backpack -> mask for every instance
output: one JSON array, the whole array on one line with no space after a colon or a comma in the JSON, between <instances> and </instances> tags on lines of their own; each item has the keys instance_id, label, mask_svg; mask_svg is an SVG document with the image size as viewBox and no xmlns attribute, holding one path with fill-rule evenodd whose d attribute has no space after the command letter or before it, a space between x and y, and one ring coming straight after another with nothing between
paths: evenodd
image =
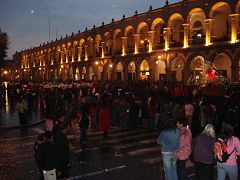
<instances>
[{"instance_id":1,"label":"backpack","mask_svg":"<svg viewBox=\"0 0 240 180\"><path fill-rule=\"evenodd\" d=\"M219 138L218 139L216 143L215 141L214 148L214 154L217 161L221 163L225 163L229 158L231 155L235 150L235 149L229 154L227 151L227 145L225 141L223 139Z\"/></svg>"}]
</instances>

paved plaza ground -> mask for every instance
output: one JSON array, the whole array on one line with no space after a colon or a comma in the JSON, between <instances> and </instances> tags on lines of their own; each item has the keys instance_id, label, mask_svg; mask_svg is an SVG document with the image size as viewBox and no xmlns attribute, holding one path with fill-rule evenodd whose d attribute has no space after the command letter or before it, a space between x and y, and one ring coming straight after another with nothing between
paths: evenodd
<instances>
[{"instance_id":1,"label":"paved plaza ground","mask_svg":"<svg viewBox=\"0 0 240 180\"><path fill-rule=\"evenodd\" d=\"M107 140L102 140L102 132L94 130L89 130L88 134L89 138L88 146L84 149L81 148L79 144L79 136L69 135L71 154L71 168L69 171L69 179L82 179L117 180L129 180L138 179L140 180L163 179L163 170L160 149L159 145L156 144L156 139L159 135L159 131L152 131L145 129L138 129L122 131L118 128L112 128ZM41 131L41 127L34 127L23 133L18 130L13 130L10 132L1 132L0 149L0 179L4 180L19 179L38 179L38 173L33 154L33 144L36 137L37 133ZM189 176L193 176L194 171L190 162L188 162Z\"/></svg>"}]
</instances>

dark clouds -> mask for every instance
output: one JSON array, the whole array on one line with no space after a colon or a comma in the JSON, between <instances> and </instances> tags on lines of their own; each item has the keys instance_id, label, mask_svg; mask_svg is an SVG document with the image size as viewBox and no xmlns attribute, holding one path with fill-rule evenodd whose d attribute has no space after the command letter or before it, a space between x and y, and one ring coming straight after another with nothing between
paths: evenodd
<instances>
[{"instance_id":1,"label":"dark clouds","mask_svg":"<svg viewBox=\"0 0 240 180\"><path fill-rule=\"evenodd\" d=\"M100 26L103 20L106 24L110 23L112 18L116 20L121 19L124 13L127 17L132 16L136 9L140 13L148 10L150 5L152 5L154 9L161 7L165 4L165 1L157 0L1 0L0 7L0 27L3 31L7 32L10 38L10 48L8 53L8 57L11 58L15 51L19 51L33 46L37 46L41 43L48 41L48 29L49 20L50 18L51 30L51 39L55 40L56 35L65 37L66 34L76 33L79 30L83 31L87 26L90 30L93 26L93 25ZM170 0L170 4L181 0ZM30 12L34 9L34 13Z\"/></svg>"}]
</instances>

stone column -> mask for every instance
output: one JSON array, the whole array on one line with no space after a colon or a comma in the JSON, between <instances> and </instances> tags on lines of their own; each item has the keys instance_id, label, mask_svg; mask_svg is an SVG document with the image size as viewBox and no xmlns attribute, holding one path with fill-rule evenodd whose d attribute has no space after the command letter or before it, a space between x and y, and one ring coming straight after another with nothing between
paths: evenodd
<instances>
[{"instance_id":1,"label":"stone column","mask_svg":"<svg viewBox=\"0 0 240 180\"><path fill-rule=\"evenodd\" d=\"M50 54L50 60L52 62L50 62L52 66L54 63L54 59L52 51Z\"/></svg>"},{"instance_id":2,"label":"stone column","mask_svg":"<svg viewBox=\"0 0 240 180\"><path fill-rule=\"evenodd\" d=\"M125 56L126 54L126 50L127 38L128 37L124 36L120 38L122 38L122 56Z\"/></svg>"},{"instance_id":3,"label":"stone column","mask_svg":"<svg viewBox=\"0 0 240 180\"><path fill-rule=\"evenodd\" d=\"M89 60L88 59L88 45L84 45L85 51L85 61Z\"/></svg>"},{"instance_id":4,"label":"stone column","mask_svg":"<svg viewBox=\"0 0 240 180\"><path fill-rule=\"evenodd\" d=\"M76 47L72 48L71 53L72 51L72 62L76 61L75 60L75 54L76 56L75 52L75 48Z\"/></svg>"},{"instance_id":5,"label":"stone column","mask_svg":"<svg viewBox=\"0 0 240 180\"><path fill-rule=\"evenodd\" d=\"M170 34L170 28L164 28L164 32L165 46L165 47L166 52L169 48L169 44Z\"/></svg>"},{"instance_id":6,"label":"stone column","mask_svg":"<svg viewBox=\"0 0 240 180\"><path fill-rule=\"evenodd\" d=\"M140 38L140 34L134 34L135 42L135 54L138 54L138 49Z\"/></svg>"},{"instance_id":7,"label":"stone column","mask_svg":"<svg viewBox=\"0 0 240 180\"><path fill-rule=\"evenodd\" d=\"M81 46L79 47L78 48L78 61L81 61L82 59L82 48L84 47Z\"/></svg>"},{"instance_id":8,"label":"stone column","mask_svg":"<svg viewBox=\"0 0 240 180\"><path fill-rule=\"evenodd\" d=\"M149 37L149 50L147 51L152 52L154 43L154 35L155 31L148 31Z\"/></svg>"},{"instance_id":9,"label":"stone column","mask_svg":"<svg viewBox=\"0 0 240 180\"><path fill-rule=\"evenodd\" d=\"M211 45L211 35L212 23L212 19L208 19L204 20L206 23L206 32L205 33L206 37L205 46L207 46Z\"/></svg>"},{"instance_id":10,"label":"stone column","mask_svg":"<svg viewBox=\"0 0 240 180\"><path fill-rule=\"evenodd\" d=\"M64 55L62 51L60 51L60 60L61 58L60 62L62 65L63 61L64 56L63 58Z\"/></svg>"},{"instance_id":11,"label":"stone column","mask_svg":"<svg viewBox=\"0 0 240 180\"><path fill-rule=\"evenodd\" d=\"M189 46L189 36L190 24L189 23L185 23L184 25L183 23L184 29L184 48L188 48Z\"/></svg>"},{"instance_id":12,"label":"stone column","mask_svg":"<svg viewBox=\"0 0 240 180\"><path fill-rule=\"evenodd\" d=\"M239 23L239 14L230 14L229 17L230 15L231 29L231 43L233 44L237 42L237 30Z\"/></svg>"},{"instance_id":13,"label":"stone column","mask_svg":"<svg viewBox=\"0 0 240 180\"><path fill-rule=\"evenodd\" d=\"M102 57L103 59L105 55L105 42L101 42L102 48L102 53L101 51Z\"/></svg>"},{"instance_id":14,"label":"stone column","mask_svg":"<svg viewBox=\"0 0 240 180\"><path fill-rule=\"evenodd\" d=\"M68 63L68 60L69 50L67 50L65 51L66 59L66 63Z\"/></svg>"}]
</instances>

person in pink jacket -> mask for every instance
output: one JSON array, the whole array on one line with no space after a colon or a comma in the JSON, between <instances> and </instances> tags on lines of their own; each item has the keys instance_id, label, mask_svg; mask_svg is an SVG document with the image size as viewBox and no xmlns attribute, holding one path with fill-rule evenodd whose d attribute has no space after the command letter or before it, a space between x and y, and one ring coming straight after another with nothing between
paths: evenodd
<instances>
[{"instance_id":1,"label":"person in pink jacket","mask_svg":"<svg viewBox=\"0 0 240 180\"><path fill-rule=\"evenodd\" d=\"M234 127L230 123L224 122L222 125L222 132L220 136L221 139L224 139L227 145L227 150L228 154L231 154L227 161L225 163L217 162L217 180L225 180L226 175L228 175L229 179L230 180L237 180L238 178L238 172L237 159L237 155L240 155L240 140L232 134L234 134ZM233 152L232 154L230 153Z\"/></svg>"},{"instance_id":2,"label":"person in pink jacket","mask_svg":"<svg viewBox=\"0 0 240 180\"><path fill-rule=\"evenodd\" d=\"M178 150L177 150L173 153L176 158L178 159L177 162L177 168L178 180L186 180L188 179L188 175L186 167L186 161L191 153L191 148L192 136L191 131L187 128L188 122L189 121L185 118L179 118L177 121L177 126L180 130L180 145Z\"/></svg>"}]
</instances>

